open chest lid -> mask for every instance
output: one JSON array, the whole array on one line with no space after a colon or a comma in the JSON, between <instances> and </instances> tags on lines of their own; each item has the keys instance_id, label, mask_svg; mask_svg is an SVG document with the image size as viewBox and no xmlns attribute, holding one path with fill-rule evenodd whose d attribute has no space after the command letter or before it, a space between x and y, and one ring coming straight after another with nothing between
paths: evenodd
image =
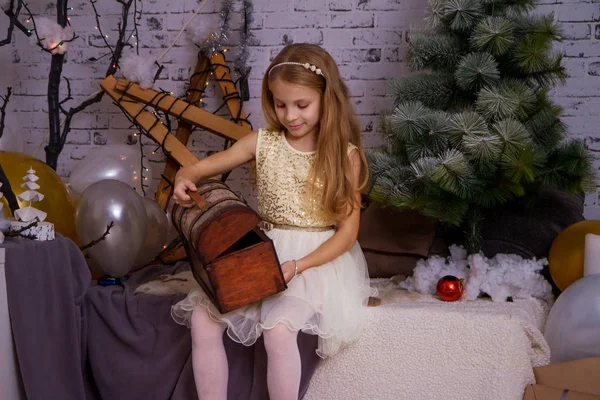
<instances>
[{"instance_id":1,"label":"open chest lid","mask_svg":"<svg viewBox=\"0 0 600 400\"><path fill-rule=\"evenodd\" d=\"M238 250L262 240L265 235L252 235L252 240L245 239L249 233L258 230L261 219L257 213L222 183L218 181L204 182L197 192L188 192L196 204L193 208L186 209L176 204L173 209L173 221L179 231L191 245L197 254L198 260L205 265L226 253L230 253L235 246Z\"/></svg>"}]
</instances>

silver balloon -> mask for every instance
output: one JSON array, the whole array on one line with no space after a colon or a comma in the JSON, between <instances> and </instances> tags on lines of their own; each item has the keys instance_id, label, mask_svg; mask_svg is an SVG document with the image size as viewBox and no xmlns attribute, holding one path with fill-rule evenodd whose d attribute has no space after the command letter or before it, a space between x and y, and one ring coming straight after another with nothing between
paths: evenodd
<instances>
[{"instance_id":1,"label":"silver balloon","mask_svg":"<svg viewBox=\"0 0 600 400\"><path fill-rule=\"evenodd\" d=\"M168 220L168 227L169 225L167 237L165 241L164 246L169 246L173 241L179 237L179 233L173 224L172 217L172 210L175 203L172 197L171 197L168 204L166 211L166 215Z\"/></svg>"},{"instance_id":2,"label":"silver balloon","mask_svg":"<svg viewBox=\"0 0 600 400\"><path fill-rule=\"evenodd\" d=\"M547 319L544 335L551 350L551 363L562 362L584 358L600 356L600 274L592 274L579 279L567 288L558 298L552 308Z\"/></svg>"},{"instance_id":3,"label":"silver balloon","mask_svg":"<svg viewBox=\"0 0 600 400\"><path fill-rule=\"evenodd\" d=\"M146 265L153 260L162 250L167 239L169 228L169 222L166 214L158 204L153 199L142 197L142 201L145 207L147 227L144 241L133 268L138 269Z\"/></svg>"},{"instance_id":4,"label":"silver balloon","mask_svg":"<svg viewBox=\"0 0 600 400\"><path fill-rule=\"evenodd\" d=\"M90 185L81 195L78 202L75 215L75 222L78 235L82 243L86 244L101 237L104 233L108 224L113 220L114 224L106 238L86 251L92 259L92 264L96 265L105 273L114 277L120 277L126 275L131 269L136 261L145 240L147 222L145 207L141 197L130 187L125 183L115 180L103 180Z\"/></svg>"},{"instance_id":5,"label":"silver balloon","mask_svg":"<svg viewBox=\"0 0 600 400\"><path fill-rule=\"evenodd\" d=\"M143 165L149 170L143 171L143 178L141 172L141 155L138 146L134 146L122 144L117 144L113 145L107 145L94 149L85 158L73 166L69 180L69 186L71 190L77 193L81 193L92 184L101 180L114 179L125 183L134 188L137 193L142 196L141 183L144 176L149 179L153 176L150 168L150 164L147 160Z\"/></svg>"}]
</instances>

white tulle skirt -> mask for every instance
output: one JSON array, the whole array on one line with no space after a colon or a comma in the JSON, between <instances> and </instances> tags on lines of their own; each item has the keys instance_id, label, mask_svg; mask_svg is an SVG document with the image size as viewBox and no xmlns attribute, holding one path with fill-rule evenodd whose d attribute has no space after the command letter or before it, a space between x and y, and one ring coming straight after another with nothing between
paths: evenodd
<instances>
[{"instance_id":1,"label":"white tulle skirt","mask_svg":"<svg viewBox=\"0 0 600 400\"><path fill-rule=\"evenodd\" d=\"M360 246L356 242L352 249L330 262L318 267L308 269L291 280L286 290L264 300L224 314L219 313L208 297L200 288L192 290L186 298L172 307L172 317L178 323L189 327L193 309L199 305L205 307L213 320L227 324L227 333L234 341L249 346L255 343L264 330L272 329L278 324L284 324L291 330L300 331L319 336L317 354L323 358L334 354L359 336L366 320L368 297L376 294L375 290L371 288L365 259ZM280 262L302 258L316 249L334 234L333 230L321 232L313 232L297 230L273 229L265 233L272 239Z\"/></svg>"}]
</instances>

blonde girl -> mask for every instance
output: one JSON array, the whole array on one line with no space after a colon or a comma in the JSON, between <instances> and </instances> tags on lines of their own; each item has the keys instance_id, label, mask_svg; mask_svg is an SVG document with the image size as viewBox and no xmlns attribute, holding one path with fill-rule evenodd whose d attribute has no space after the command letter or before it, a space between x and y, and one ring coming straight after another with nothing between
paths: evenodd
<instances>
[{"instance_id":1,"label":"blonde girl","mask_svg":"<svg viewBox=\"0 0 600 400\"><path fill-rule=\"evenodd\" d=\"M263 334L268 358L267 383L271 400L289 400L298 398L301 370L297 339L299 331L319 336L317 353L322 357L331 356L358 337L364 323L368 297L374 293L369 284L365 259L356 240L359 226L360 206L360 191L367 182L368 171L361 145L360 130L349 99L349 92L332 57L319 46L307 44L293 44L284 48L274 59L264 75L262 90L262 108L268 127L246 136L227 149L180 170L175 179L174 200L184 206L192 206L193 202L185 192L197 190L194 182L226 172L254 159L256 166L257 210L263 221L260 226L273 241L288 288L284 291L265 300L225 314L220 314L201 289L195 289L172 309L173 318L179 323L191 327L194 378L200 400L227 399L228 367L222 337L224 329L234 341L250 346Z\"/></svg>"}]
</instances>

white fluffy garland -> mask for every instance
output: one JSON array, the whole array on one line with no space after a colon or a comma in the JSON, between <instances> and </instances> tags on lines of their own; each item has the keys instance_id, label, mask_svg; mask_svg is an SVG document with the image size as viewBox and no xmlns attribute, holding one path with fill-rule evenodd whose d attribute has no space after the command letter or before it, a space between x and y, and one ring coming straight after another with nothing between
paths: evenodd
<instances>
[{"instance_id":1,"label":"white fluffy garland","mask_svg":"<svg viewBox=\"0 0 600 400\"><path fill-rule=\"evenodd\" d=\"M40 41L39 44L43 46L46 50L51 50L51 54L64 54L68 49L69 42L66 41L73 39L74 35L74 31L70 25L66 25L64 28L59 24L57 22L45 17L39 17L35 19L35 28L37 35L30 36L30 42L34 45L38 43L38 36Z\"/></svg>"},{"instance_id":2,"label":"white fluffy garland","mask_svg":"<svg viewBox=\"0 0 600 400\"><path fill-rule=\"evenodd\" d=\"M460 279L464 279L464 299L469 300L475 300L483 293L489 295L494 302L504 302L508 297L526 299L533 297L549 301L553 299L551 284L539 273L547 263L547 259L524 259L518 255L504 254L498 254L490 260L481 254L475 254L467 257L464 248L454 245L449 248L451 254L448 258L433 256L425 260L420 260L414 270L413 275L399 285L407 290L430 294L435 294L438 280L445 275L452 275Z\"/></svg>"},{"instance_id":3,"label":"white fluffy garland","mask_svg":"<svg viewBox=\"0 0 600 400\"><path fill-rule=\"evenodd\" d=\"M140 87L144 89L152 88L155 75L158 69L154 58L150 56L146 57L132 53L123 57L120 63L121 72L126 79L130 81L139 83Z\"/></svg>"}]
</instances>

